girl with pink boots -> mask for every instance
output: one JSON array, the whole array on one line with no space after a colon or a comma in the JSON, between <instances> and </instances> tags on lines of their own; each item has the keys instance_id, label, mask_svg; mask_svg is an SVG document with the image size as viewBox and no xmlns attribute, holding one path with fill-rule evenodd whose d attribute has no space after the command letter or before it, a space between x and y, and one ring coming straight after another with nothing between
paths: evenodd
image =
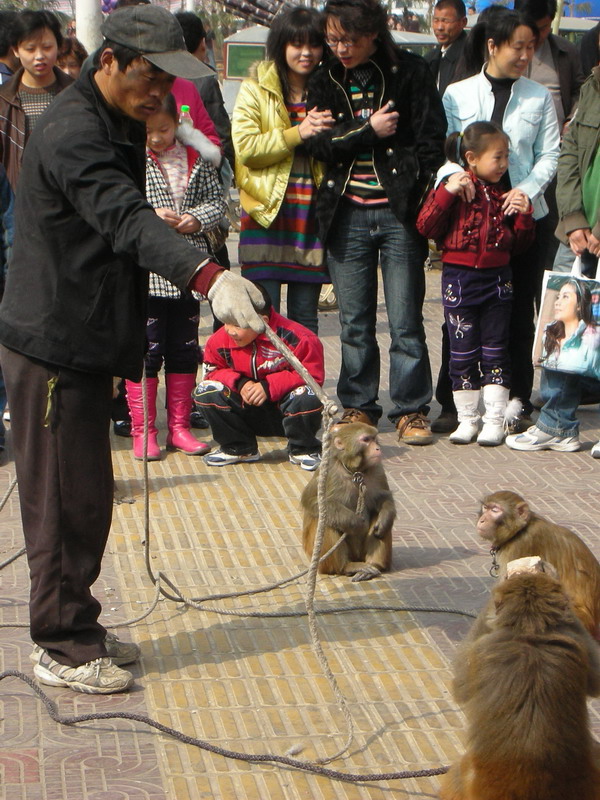
<instances>
[{"instance_id":1,"label":"girl with pink boots","mask_svg":"<svg viewBox=\"0 0 600 800\"><path fill-rule=\"evenodd\" d=\"M226 209L216 167L221 161L220 149L187 122L178 126L178 112L173 95L168 95L159 110L147 119L146 193L148 201L163 220L192 243L207 249L205 234L216 228ZM166 448L192 455L202 455L210 450L210 446L195 439L190 430L191 395L195 387L199 348L198 338L199 302L190 292L183 292L158 274L150 273L147 330L148 350L145 361L148 416L147 460L159 460L161 455L155 426L158 374L164 362L168 432ZM126 384L127 398L131 416L134 458L144 458L144 420L142 384L127 380Z\"/></svg>"}]
</instances>

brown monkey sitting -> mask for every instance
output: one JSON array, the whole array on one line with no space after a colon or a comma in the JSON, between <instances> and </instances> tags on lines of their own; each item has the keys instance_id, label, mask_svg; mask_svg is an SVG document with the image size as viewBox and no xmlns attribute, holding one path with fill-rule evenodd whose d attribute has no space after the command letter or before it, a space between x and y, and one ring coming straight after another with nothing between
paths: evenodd
<instances>
[{"instance_id":1,"label":"brown monkey sitting","mask_svg":"<svg viewBox=\"0 0 600 800\"><path fill-rule=\"evenodd\" d=\"M600 694L600 650L575 615L559 582L546 573L518 573L500 583L492 593L496 614L490 631L459 649L455 663L453 692L467 719L467 752L441 781L440 800L600 800L600 774L595 765L596 743L590 735L586 697Z\"/></svg>"},{"instance_id":2,"label":"brown monkey sitting","mask_svg":"<svg viewBox=\"0 0 600 800\"><path fill-rule=\"evenodd\" d=\"M568 529L550 522L531 511L526 501L513 491L500 491L487 496L482 503L482 509L477 524L477 530L481 537L489 542L501 576L505 575L507 562L526 556L538 556L555 567L562 585L572 604L575 612L586 628L595 638L599 638L600 608L600 565L590 550L578 536Z\"/></svg>"},{"instance_id":3,"label":"brown monkey sitting","mask_svg":"<svg viewBox=\"0 0 600 800\"><path fill-rule=\"evenodd\" d=\"M355 582L370 579L390 568L392 549L392 528L396 513L394 502L381 461L382 454L377 439L377 429L362 422L334 425L326 487L325 528L322 553L326 552L346 533L347 537L338 548L319 565L319 574L352 575ZM306 554L311 558L318 524L318 471L302 492L301 505L304 513L303 524L303 544Z\"/></svg>"}]
</instances>

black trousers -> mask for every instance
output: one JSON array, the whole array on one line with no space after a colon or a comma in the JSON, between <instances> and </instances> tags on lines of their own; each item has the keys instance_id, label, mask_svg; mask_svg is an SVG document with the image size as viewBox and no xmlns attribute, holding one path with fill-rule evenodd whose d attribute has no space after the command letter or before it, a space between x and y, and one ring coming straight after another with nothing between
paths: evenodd
<instances>
[{"instance_id":1,"label":"black trousers","mask_svg":"<svg viewBox=\"0 0 600 800\"><path fill-rule=\"evenodd\" d=\"M308 386L302 386L287 394L277 403L267 401L261 406L244 405L240 394L208 379L198 385L194 393L195 406L202 409L210 425L214 439L227 454L245 455L257 452L257 436L287 436L289 452L294 455L321 452L321 442L315 437L321 425L322 403Z\"/></svg>"},{"instance_id":2,"label":"black trousers","mask_svg":"<svg viewBox=\"0 0 600 800\"><path fill-rule=\"evenodd\" d=\"M146 330L148 349L145 359L147 377L157 377L164 362L165 373L188 374L196 374L199 361L198 331L200 308L200 303L192 295L181 298L168 298L148 296L148 316Z\"/></svg>"},{"instance_id":3,"label":"black trousers","mask_svg":"<svg viewBox=\"0 0 600 800\"><path fill-rule=\"evenodd\" d=\"M75 666L107 655L103 642L107 630L97 621L102 607L91 593L91 587L98 577L111 523L113 495L113 475L109 433L111 414L112 376L71 370L38 361L0 346L0 358L11 410L11 432L18 484L22 521L30 573L30 629L32 639L60 663Z\"/></svg>"}]
</instances>

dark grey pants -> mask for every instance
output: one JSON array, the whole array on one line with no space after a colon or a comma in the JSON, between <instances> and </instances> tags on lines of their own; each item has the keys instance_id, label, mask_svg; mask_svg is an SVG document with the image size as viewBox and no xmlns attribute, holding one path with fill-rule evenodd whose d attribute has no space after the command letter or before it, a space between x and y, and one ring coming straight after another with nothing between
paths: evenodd
<instances>
[{"instance_id":1,"label":"dark grey pants","mask_svg":"<svg viewBox=\"0 0 600 800\"><path fill-rule=\"evenodd\" d=\"M0 346L0 360L6 384L11 414L11 436L16 469L23 527L31 578L30 599L30 629L32 639L61 663L74 667L107 654L103 643L106 631L98 622L101 606L91 593L91 587L98 577L112 518L113 478L109 433L111 414L112 378L108 375L80 372L37 361Z\"/></svg>"}]
</instances>

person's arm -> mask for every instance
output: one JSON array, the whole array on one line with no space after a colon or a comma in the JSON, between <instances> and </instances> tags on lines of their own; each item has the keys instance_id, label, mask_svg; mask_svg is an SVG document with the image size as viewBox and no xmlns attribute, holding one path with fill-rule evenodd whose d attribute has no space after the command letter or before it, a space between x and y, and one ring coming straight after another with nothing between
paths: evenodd
<instances>
[{"instance_id":1,"label":"person's arm","mask_svg":"<svg viewBox=\"0 0 600 800\"><path fill-rule=\"evenodd\" d=\"M188 105L190 109L190 114L194 127L201 131L211 142L222 150L222 145L214 124L207 112L205 108L197 88L193 82L180 78L176 78L172 88L172 93L176 99L178 112L181 112L181 105Z\"/></svg>"},{"instance_id":2,"label":"person's arm","mask_svg":"<svg viewBox=\"0 0 600 800\"><path fill-rule=\"evenodd\" d=\"M456 131L463 131L462 122L459 114L457 97L455 95L456 84L447 87L442 98L442 102L445 115L447 128L446 129L448 135Z\"/></svg>"},{"instance_id":3,"label":"person's arm","mask_svg":"<svg viewBox=\"0 0 600 800\"><path fill-rule=\"evenodd\" d=\"M55 156L47 166L49 179L71 204L77 215L106 242L117 256L130 259L141 268L158 273L182 290L189 288L209 297L215 314L221 321L230 322L259 331L264 330L264 322L255 310L264 308L264 300L256 287L245 279L224 270L210 259L208 252L193 246L160 219L139 188L129 160L135 152L125 153L122 148L115 148L95 124L87 127L83 122L79 130L64 138L59 130L51 130L47 136L57 138L52 144Z\"/></svg>"},{"instance_id":4,"label":"person's arm","mask_svg":"<svg viewBox=\"0 0 600 800\"><path fill-rule=\"evenodd\" d=\"M14 235L14 196L4 168L0 164L0 214L2 225L2 242L1 242L4 258L4 268L6 269L13 243Z\"/></svg>"},{"instance_id":5,"label":"person's arm","mask_svg":"<svg viewBox=\"0 0 600 800\"><path fill-rule=\"evenodd\" d=\"M514 246L512 251L514 255L525 252L532 245L535 238L535 224L532 213L533 210L531 204L528 213L519 212L513 216L513 229L515 236Z\"/></svg>"},{"instance_id":6,"label":"person's arm","mask_svg":"<svg viewBox=\"0 0 600 800\"><path fill-rule=\"evenodd\" d=\"M237 160L246 167L261 169L277 163L289 157L295 147L302 142L298 125L287 128L273 128L266 131L262 131L262 121L261 104L265 101L262 90L255 81L249 79L242 82L233 111L232 137Z\"/></svg>"},{"instance_id":7,"label":"person's arm","mask_svg":"<svg viewBox=\"0 0 600 800\"><path fill-rule=\"evenodd\" d=\"M566 116L565 123L568 123L572 118L576 110L579 98L581 87L585 81L586 77L583 71L579 54L575 46L569 54L569 63L571 70L571 100L570 107Z\"/></svg>"},{"instance_id":8,"label":"person's arm","mask_svg":"<svg viewBox=\"0 0 600 800\"><path fill-rule=\"evenodd\" d=\"M305 142L305 148L313 158L325 162L335 161L341 158L351 158L362 151L370 148L379 140L368 119L356 119L352 113L349 100L344 104L344 110L333 114L332 101L339 90L331 80L326 66L317 69L308 81L307 109L315 108L320 111L332 110L335 123L332 127L312 137Z\"/></svg>"},{"instance_id":9,"label":"person's arm","mask_svg":"<svg viewBox=\"0 0 600 800\"><path fill-rule=\"evenodd\" d=\"M414 73L408 85L410 93L410 123L412 127L420 171L419 180L419 186L428 186L431 177L444 162L444 143L446 138L447 124L446 115L433 78L427 65L421 58L414 64Z\"/></svg>"},{"instance_id":10,"label":"person's arm","mask_svg":"<svg viewBox=\"0 0 600 800\"><path fill-rule=\"evenodd\" d=\"M241 373L231 368L224 359L221 350L211 335L205 344L203 358L203 380L219 382L233 391L238 391L237 385L241 378L243 377Z\"/></svg>"},{"instance_id":11,"label":"person's arm","mask_svg":"<svg viewBox=\"0 0 600 800\"><path fill-rule=\"evenodd\" d=\"M533 156L533 166L531 172L513 188L520 189L534 202L544 191L556 173L558 158L560 150L560 133L553 99L550 93L546 92L543 105L542 115L532 148Z\"/></svg>"},{"instance_id":12,"label":"person's arm","mask_svg":"<svg viewBox=\"0 0 600 800\"><path fill-rule=\"evenodd\" d=\"M224 102L217 76L200 79L198 86L201 97L207 112L211 118L215 126L222 145L225 156L233 169L235 158L231 133L231 122L228 114L225 108Z\"/></svg>"},{"instance_id":13,"label":"person's arm","mask_svg":"<svg viewBox=\"0 0 600 800\"><path fill-rule=\"evenodd\" d=\"M452 214L458 199L457 194L449 191L446 185L440 184L437 189L431 191L417 217L416 226L419 233L427 238L437 241L441 240L447 232Z\"/></svg>"},{"instance_id":14,"label":"person's arm","mask_svg":"<svg viewBox=\"0 0 600 800\"><path fill-rule=\"evenodd\" d=\"M206 231L215 228L226 211L226 205L223 195L223 191L215 168L204 161L200 161L193 176L194 185L187 188L193 192L195 205L181 215L189 214L200 223L199 231ZM184 230L179 232L189 232Z\"/></svg>"},{"instance_id":15,"label":"person's arm","mask_svg":"<svg viewBox=\"0 0 600 800\"><path fill-rule=\"evenodd\" d=\"M563 223L565 233L569 235L576 231L582 232L589 231L589 224L583 206L582 178L579 166L579 142L580 132L578 112L573 119L564 136L560 156L558 160L556 197L558 208L559 218ZM589 102L590 85L586 85L582 91L580 102L580 110L583 103ZM579 243L584 245L586 237ZM600 221L597 228L600 234ZM595 94L595 89L592 85L591 89ZM593 103L595 99L593 94L591 98Z\"/></svg>"},{"instance_id":16,"label":"person's arm","mask_svg":"<svg viewBox=\"0 0 600 800\"><path fill-rule=\"evenodd\" d=\"M292 351L318 385L322 385L324 381L324 354L322 342L317 336L306 336L300 340L297 347ZM304 385L304 381L297 372L289 367L280 371L271 373L264 378L268 388L268 393L270 401L277 402L288 393L298 387Z\"/></svg>"}]
</instances>

